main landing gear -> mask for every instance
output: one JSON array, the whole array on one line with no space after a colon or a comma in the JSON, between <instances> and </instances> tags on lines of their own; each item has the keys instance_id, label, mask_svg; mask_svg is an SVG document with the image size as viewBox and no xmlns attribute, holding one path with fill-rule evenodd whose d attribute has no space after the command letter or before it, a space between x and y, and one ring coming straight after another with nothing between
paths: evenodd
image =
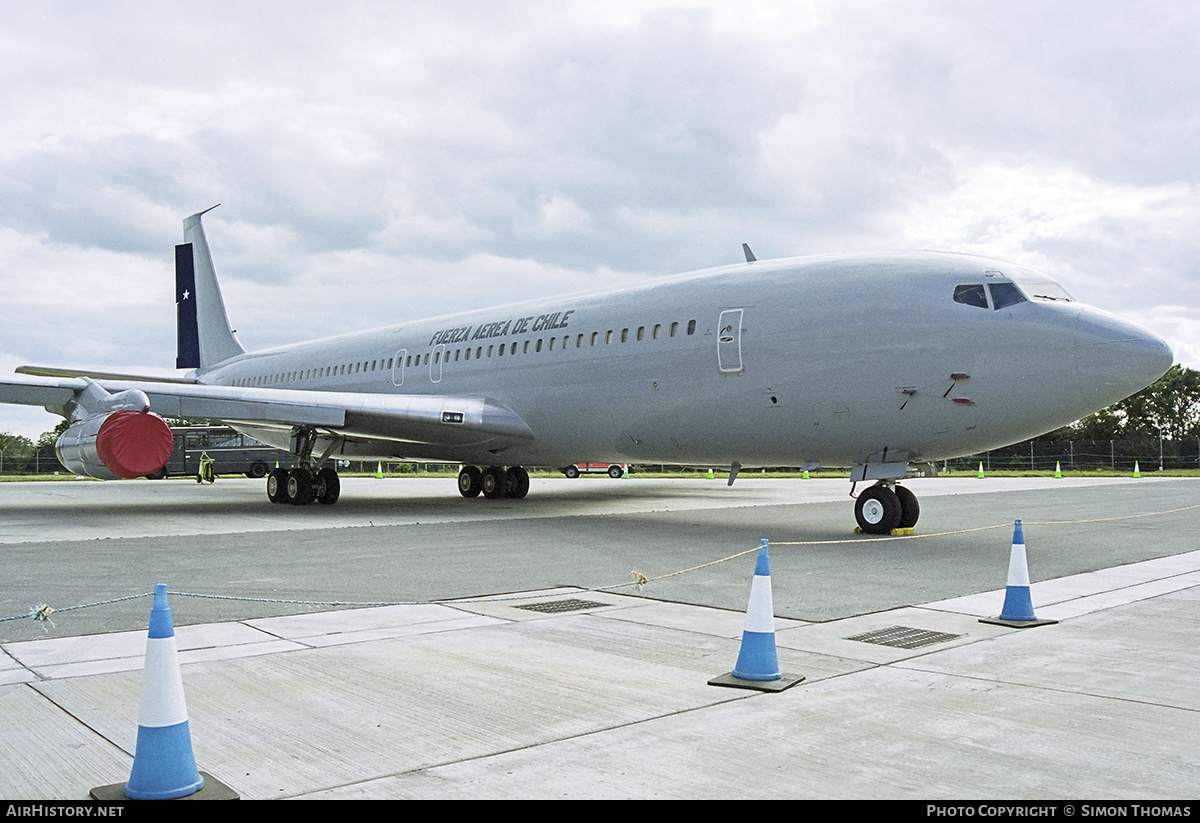
<instances>
[{"instance_id":1,"label":"main landing gear","mask_svg":"<svg viewBox=\"0 0 1200 823\"><path fill-rule=\"evenodd\" d=\"M340 495L340 479L335 469L328 466L315 472L310 468L299 467L292 469L276 468L267 475L267 494L272 503L302 505L314 502L329 505L336 503Z\"/></svg>"},{"instance_id":2,"label":"main landing gear","mask_svg":"<svg viewBox=\"0 0 1200 823\"><path fill-rule=\"evenodd\" d=\"M473 498L481 493L488 499L510 498L515 499L523 498L528 494L530 482L528 472L521 466L504 467L491 466L484 469L474 466L464 466L458 476L458 490L464 498Z\"/></svg>"},{"instance_id":3,"label":"main landing gear","mask_svg":"<svg viewBox=\"0 0 1200 823\"><path fill-rule=\"evenodd\" d=\"M313 448L318 435L313 429L297 429L293 435L293 452L297 460L297 468L289 469L276 468L267 475L267 495L272 503L299 505L306 505L314 501L328 505L336 503L340 496L340 479L335 468L328 466L318 469L330 456L338 442L334 440L319 458L313 459Z\"/></svg>"},{"instance_id":4,"label":"main landing gear","mask_svg":"<svg viewBox=\"0 0 1200 823\"><path fill-rule=\"evenodd\" d=\"M855 515L859 527L864 534L889 534L894 530L914 527L919 517L919 505L915 494L907 488L898 485L893 481L882 481L865 490L856 498Z\"/></svg>"}]
</instances>

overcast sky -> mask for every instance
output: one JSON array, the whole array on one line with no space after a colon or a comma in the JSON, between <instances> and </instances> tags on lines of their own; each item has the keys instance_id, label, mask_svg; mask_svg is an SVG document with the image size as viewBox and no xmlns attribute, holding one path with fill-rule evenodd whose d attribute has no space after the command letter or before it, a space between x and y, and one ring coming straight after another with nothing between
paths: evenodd
<instances>
[{"instance_id":1,"label":"overcast sky","mask_svg":"<svg viewBox=\"0 0 1200 823\"><path fill-rule=\"evenodd\" d=\"M24 363L174 373L173 245L182 241L182 218L221 202L204 220L232 322L249 350L468 308L616 284L738 261L745 240L761 258L900 247L965 251L1017 262L1054 275L1081 299L1136 319L1167 337L1181 363L1200 368L1200 15L1192 2L832 2L566 2L0 2L0 297L0 373ZM0 406L0 429L36 437L59 419L41 411Z\"/></svg>"}]
</instances>

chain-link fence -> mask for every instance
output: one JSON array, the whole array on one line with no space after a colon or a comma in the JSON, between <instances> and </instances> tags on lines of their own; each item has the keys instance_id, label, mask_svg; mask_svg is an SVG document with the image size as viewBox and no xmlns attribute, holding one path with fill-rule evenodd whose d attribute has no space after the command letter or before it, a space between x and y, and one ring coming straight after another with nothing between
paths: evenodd
<instances>
[{"instance_id":1,"label":"chain-link fence","mask_svg":"<svg viewBox=\"0 0 1200 823\"><path fill-rule=\"evenodd\" d=\"M68 472L59 462L53 450L43 450L28 454L17 455L0 450L0 475L19 475L64 474Z\"/></svg>"},{"instance_id":2,"label":"chain-link fence","mask_svg":"<svg viewBox=\"0 0 1200 823\"><path fill-rule=\"evenodd\" d=\"M1136 465L1143 470L1175 470L1200 468L1200 438L1174 441L1151 436L1135 436L1110 440L1074 440L1052 441L1033 440L979 454L940 463L938 467L953 470L976 470L982 461L985 471L1052 471L1059 465L1064 471L1107 469L1117 471L1132 471Z\"/></svg>"}]
</instances>

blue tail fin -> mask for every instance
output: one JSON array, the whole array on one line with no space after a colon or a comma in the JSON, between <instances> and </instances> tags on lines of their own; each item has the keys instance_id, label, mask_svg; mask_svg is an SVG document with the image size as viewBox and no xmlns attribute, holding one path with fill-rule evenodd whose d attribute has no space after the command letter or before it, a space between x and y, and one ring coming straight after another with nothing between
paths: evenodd
<instances>
[{"instance_id":1,"label":"blue tail fin","mask_svg":"<svg viewBox=\"0 0 1200 823\"><path fill-rule=\"evenodd\" d=\"M176 299L177 311L177 350L176 369L198 368L200 364L200 353L197 320L194 269L193 246L189 243L175 246Z\"/></svg>"},{"instance_id":2,"label":"blue tail fin","mask_svg":"<svg viewBox=\"0 0 1200 823\"><path fill-rule=\"evenodd\" d=\"M186 218L183 223L185 243L176 246L177 356L176 368L207 368L244 353L244 349L237 340L229 324L201 219L209 209Z\"/></svg>"}]
</instances>

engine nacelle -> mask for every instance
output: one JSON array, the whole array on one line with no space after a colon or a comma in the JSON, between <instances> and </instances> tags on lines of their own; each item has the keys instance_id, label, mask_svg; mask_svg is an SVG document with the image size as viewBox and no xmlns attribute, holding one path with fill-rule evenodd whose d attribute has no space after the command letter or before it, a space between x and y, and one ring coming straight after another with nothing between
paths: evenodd
<instances>
[{"instance_id":1,"label":"engine nacelle","mask_svg":"<svg viewBox=\"0 0 1200 823\"><path fill-rule=\"evenodd\" d=\"M100 479L133 478L155 473L165 465L173 450L173 435L167 423L162 417L150 412L126 409L76 422L61 434L56 443L56 453L62 465L74 473Z\"/></svg>"}]
</instances>

